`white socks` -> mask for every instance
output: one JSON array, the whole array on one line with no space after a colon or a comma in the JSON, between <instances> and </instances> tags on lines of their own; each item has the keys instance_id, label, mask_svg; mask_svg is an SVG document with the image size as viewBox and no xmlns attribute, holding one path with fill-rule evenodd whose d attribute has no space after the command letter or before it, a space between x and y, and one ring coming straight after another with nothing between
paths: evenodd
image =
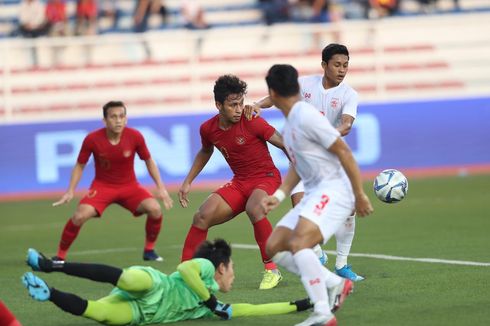
<instances>
[{"instance_id":1,"label":"white socks","mask_svg":"<svg viewBox=\"0 0 490 326\"><path fill-rule=\"evenodd\" d=\"M293 256L291 252L287 251L281 251L283 252L279 252L272 257L272 261L278 265L279 265L284 268L290 272L300 276L300 272L293 258Z\"/></svg>"},{"instance_id":2,"label":"white socks","mask_svg":"<svg viewBox=\"0 0 490 326\"><path fill-rule=\"evenodd\" d=\"M302 249L292 256L301 275L302 282L309 297L314 304L314 311L324 315L330 313L330 310L328 300L328 294L326 289L325 274L326 269L322 266L317 256L312 249Z\"/></svg>"},{"instance_id":3,"label":"white socks","mask_svg":"<svg viewBox=\"0 0 490 326\"><path fill-rule=\"evenodd\" d=\"M343 267L347 264L347 258L350 252L355 232L355 214L354 216L350 216L335 234L336 242L336 246L337 254L335 268L339 269Z\"/></svg>"}]
</instances>

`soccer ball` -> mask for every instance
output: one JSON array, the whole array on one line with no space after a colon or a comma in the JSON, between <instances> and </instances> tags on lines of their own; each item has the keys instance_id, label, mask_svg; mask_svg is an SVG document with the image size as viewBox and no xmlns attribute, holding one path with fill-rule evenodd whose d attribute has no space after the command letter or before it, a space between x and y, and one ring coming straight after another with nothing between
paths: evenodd
<instances>
[{"instance_id":1,"label":"soccer ball","mask_svg":"<svg viewBox=\"0 0 490 326\"><path fill-rule=\"evenodd\" d=\"M400 201L407 195L408 189L408 181L404 175L400 171L393 169L388 169L383 171L375 178L373 186L376 196L382 201L388 203L396 203Z\"/></svg>"}]
</instances>

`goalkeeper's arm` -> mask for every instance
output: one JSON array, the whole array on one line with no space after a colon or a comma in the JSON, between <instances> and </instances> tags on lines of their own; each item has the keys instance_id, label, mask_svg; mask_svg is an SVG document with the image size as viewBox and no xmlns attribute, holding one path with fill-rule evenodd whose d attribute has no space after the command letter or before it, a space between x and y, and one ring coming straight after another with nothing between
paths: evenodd
<instances>
[{"instance_id":1,"label":"goalkeeper's arm","mask_svg":"<svg viewBox=\"0 0 490 326\"><path fill-rule=\"evenodd\" d=\"M189 260L178 265L177 270L180 274L185 283L188 285L191 290L195 292L207 307L216 315L223 319L230 319L232 315L232 309L230 305L219 302L215 296L209 293L209 292L200 276L201 268L200 264L196 261L192 260Z\"/></svg>"},{"instance_id":2,"label":"goalkeeper's arm","mask_svg":"<svg viewBox=\"0 0 490 326\"><path fill-rule=\"evenodd\" d=\"M284 314L295 312L303 311L311 308L312 306L311 302L307 299L290 302L285 302L262 304L247 304L243 303L235 304L231 304L232 309L233 313L233 317L256 316L262 316Z\"/></svg>"}]
</instances>

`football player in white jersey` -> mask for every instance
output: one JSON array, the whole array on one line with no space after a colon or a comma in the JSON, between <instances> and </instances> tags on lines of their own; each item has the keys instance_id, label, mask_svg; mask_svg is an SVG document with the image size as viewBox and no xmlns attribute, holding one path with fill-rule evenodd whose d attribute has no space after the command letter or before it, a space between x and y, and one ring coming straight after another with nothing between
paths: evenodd
<instances>
[{"instance_id":1,"label":"football player in white jersey","mask_svg":"<svg viewBox=\"0 0 490 326\"><path fill-rule=\"evenodd\" d=\"M350 131L357 114L358 94L353 88L343 81L348 71L349 59L349 53L347 47L343 45L332 43L323 48L321 65L324 73L320 75L303 76L298 79L300 87L300 93L303 100L311 104L324 115L339 132L343 136L347 135ZM355 232L355 218L354 213L335 236L336 240L337 255L335 269L337 274L353 281L363 281L364 277L355 273L347 262ZM266 97L245 108L245 116L251 119L252 115L259 116L261 108L268 108L273 105L269 97ZM291 191L291 198L293 206L297 205L304 196L304 187L302 181ZM314 248L321 260L326 262L326 256L319 246Z\"/></svg>"},{"instance_id":2,"label":"football player in white jersey","mask_svg":"<svg viewBox=\"0 0 490 326\"><path fill-rule=\"evenodd\" d=\"M334 313L340 306L353 287L353 282L331 272L321 264L312 248L318 244L325 243L345 224L355 210L360 218L374 212L371 203L363 189L360 171L349 147L342 139L340 134L322 114L311 105L301 100L297 69L289 65L273 65L268 73L266 79L269 90L269 96L273 104L280 109L286 118L283 133L283 140L292 163L283 182L273 195L264 198L262 204L265 214L277 207L299 181L303 180L305 191L305 197L279 221L268 240L266 248L267 254L278 264L299 276L314 306L314 310L310 317L296 326L324 325L330 326L337 325Z\"/></svg>"}]
</instances>

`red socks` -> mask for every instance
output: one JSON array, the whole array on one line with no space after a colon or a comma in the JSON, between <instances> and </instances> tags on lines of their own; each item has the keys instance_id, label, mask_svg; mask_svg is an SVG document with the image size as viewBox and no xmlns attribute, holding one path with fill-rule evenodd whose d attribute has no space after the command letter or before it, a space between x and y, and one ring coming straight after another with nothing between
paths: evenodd
<instances>
[{"instance_id":1,"label":"red socks","mask_svg":"<svg viewBox=\"0 0 490 326\"><path fill-rule=\"evenodd\" d=\"M272 232L272 226L269 221L266 217L253 224L254 231L254 235L257 243L260 249L261 255L266 269L270 270L277 269L277 267L266 254L266 243L268 239Z\"/></svg>"},{"instance_id":2,"label":"red socks","mask_svg":"<svg viewBox=\"0 0 490 326\"><path fill-rule=\"evenodd\" d=\"M67 252L73 242L76 238L80 230L81 226L74 225L71 219L69 219L64 228L59 245L57 255L60 258L64 260L66 257Z\"/></svg>"},{"instance_id":3,"label":"red socks","mask_svg":"<svg viewBox=\"0 0 490 326\"><path fill-rule=\"evenodd\" d=\"M186 261L192 259L194 253L197 248L202 242L206 240L208 232L208 230L203 230L192 225L189 231L185 241L182 253L181 262Z\"/></svg>"},{"instance_id":4,"label":"red socks","mask_svg":"<svg viewBox=\"0 0 490 326\"><path fill-rule=\"evenodd\" d=\"M148 217L147 216L145 229L146 231L145 245L144 249L145 251L149 251L153 250L157 239L160 232L163 218L163 215L156 219Z\"/></svg>"}]
</instances>

